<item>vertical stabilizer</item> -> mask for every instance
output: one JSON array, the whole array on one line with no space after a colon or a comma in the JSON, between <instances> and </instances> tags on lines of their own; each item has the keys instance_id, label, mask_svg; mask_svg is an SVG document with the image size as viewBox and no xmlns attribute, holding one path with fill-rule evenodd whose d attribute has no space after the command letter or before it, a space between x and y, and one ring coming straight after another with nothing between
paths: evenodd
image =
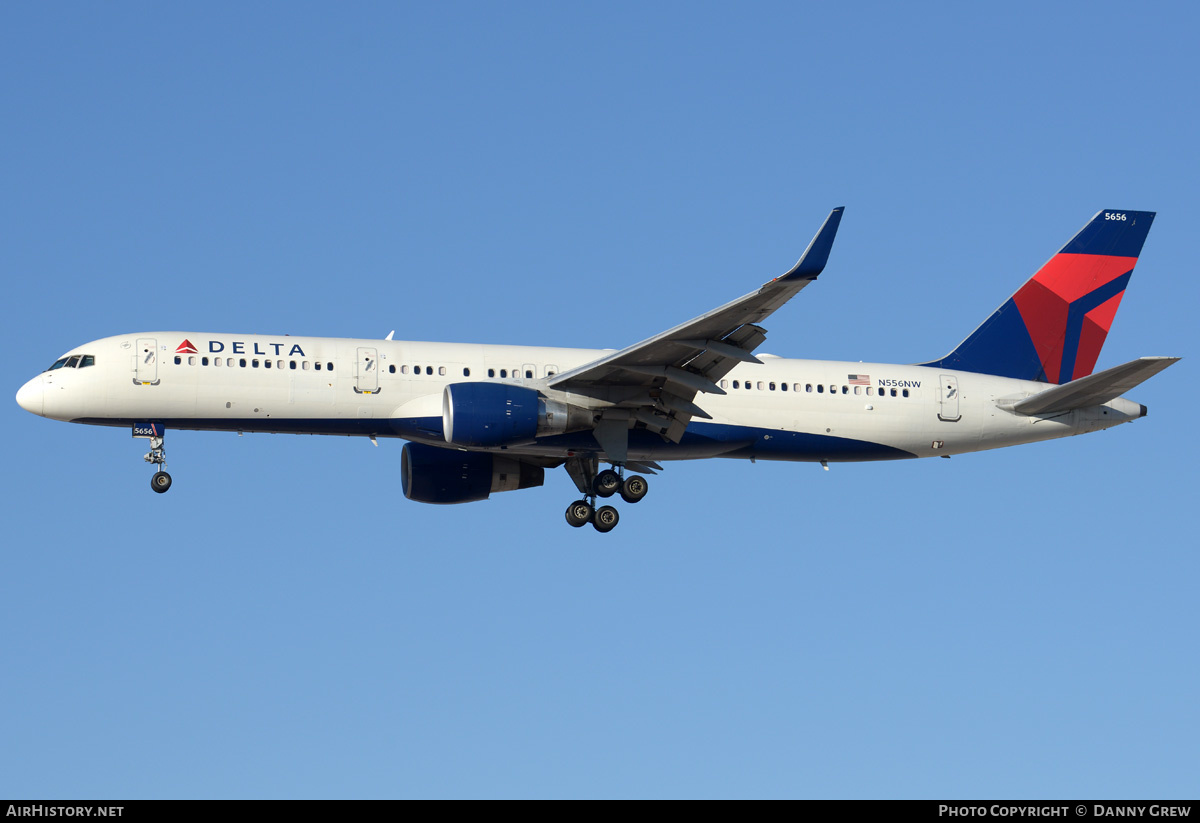
<instances>
[{"instance_id":1,"label":"vertical stabilizer","mask_svg":"<svg viewBox=\"0 0 1200 823\"><path fill-rule=\"evenodd\" d=\"M1005 303L952 352L941 359L923 365L1053 383L1066 383L1092 373L1155 215L1152 211L1102 210Z\"/></svg>"}]
</instances>

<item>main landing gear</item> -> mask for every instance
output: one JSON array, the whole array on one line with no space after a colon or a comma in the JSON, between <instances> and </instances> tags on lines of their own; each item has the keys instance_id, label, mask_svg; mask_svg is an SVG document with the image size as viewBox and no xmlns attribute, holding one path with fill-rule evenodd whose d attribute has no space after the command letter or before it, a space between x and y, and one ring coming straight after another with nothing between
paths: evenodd
<instances>
[{"instance_id":1,"label":"main landing gear","mask_svg":"<svg viewBox=\"0 0 1200 823\"><path fill-rule=\"evenodd\" d=\"M171 487L172 481L171 475L162 469L166 464L164 442L164 438L159 436L149 438L151 450L144 457L145 462L161 467L152 477L150 483L152 490L158 493L164 493Z\"/></svg>"},{"instance_id":2,"label":"main landing gear","mask_svg":"<svg viewBox=\"0 0 1200 823\"><path fill-rule=\"evenodd\" d=\"M620 515L614 507L607 505L596 507L600 498L607 498L619 493L627 503L637 503L648 493L648 482L644 477L637 475L624 476L624 465L614 463L614 468L597 472L598 460L594 457L576 457L568 459L567 470L584 497L570 504L565 513L567 524L578 528L590 522L597 531L604 533L611 531L619 523Z\"/></svg>"}]
</instances>

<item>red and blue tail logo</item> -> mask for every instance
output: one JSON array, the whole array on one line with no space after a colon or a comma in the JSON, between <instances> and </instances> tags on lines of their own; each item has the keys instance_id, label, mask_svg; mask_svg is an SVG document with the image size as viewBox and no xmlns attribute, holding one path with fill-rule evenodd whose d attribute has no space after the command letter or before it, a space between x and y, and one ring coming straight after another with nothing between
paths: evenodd
<instances>
[{"instance_id":1,"label":"red and blue tail logo","mask_svg":"<svg viewBox=\"0 0 1200 823\"><path fill-rule=\"evenodd\" d=\"M1100 211L1087 225L970 336L946 357L923 365L1053 383L1065 383L1092 373L1156 213L1114 210Z\"/></svg>"}]
</instances>

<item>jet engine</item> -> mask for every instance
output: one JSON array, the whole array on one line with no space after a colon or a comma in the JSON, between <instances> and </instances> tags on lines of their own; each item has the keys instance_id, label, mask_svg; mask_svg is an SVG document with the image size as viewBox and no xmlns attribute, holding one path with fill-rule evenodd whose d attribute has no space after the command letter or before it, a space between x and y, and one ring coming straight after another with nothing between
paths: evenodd
<instances>
[{"instance_id":1,"label":"jet engine","mask_svg":"<svg viewBox=\"0 0 1200 823\"><path fill-rule=\"evenodd\" d=\"M437 504L450 504L471 502L487 499L491 493L543 486L545 472L543 468L515 459L487 453L469 452L409 442L402 449L402 485L405 498L419 502Z\"/></svg>"},{"instance_id":2,"label":"jet engine","mask_svg":"<svg viewBox=\"0 0 1200 823\"><path fill-rule=\"evenodd\" d=\"M510 384L488 382L452 383L445 387L443 398L443 432L447 443L468 447L494 447L531 442L537 437L589 429L595 424L592 411L546 398L534 389Z\"/></svg>"}]
</instances>

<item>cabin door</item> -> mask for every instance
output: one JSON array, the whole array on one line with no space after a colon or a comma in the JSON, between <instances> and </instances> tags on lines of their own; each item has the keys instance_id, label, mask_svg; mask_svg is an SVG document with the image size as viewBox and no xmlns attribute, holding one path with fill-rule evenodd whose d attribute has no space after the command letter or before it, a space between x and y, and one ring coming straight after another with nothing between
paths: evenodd
<instances>
[{"instance_id":1,"label":"cabin door","mask_svg":"<svg viewBox=\"0 0 1200 823\"><path fill-rule=\"evenodd\" d=\"M959 409L959 391L956 377L947 375L941 375L939 390L939 411L938 416L940 420L950 422L958 421L961 417Z\"/></svg>"},{"instance_id":2,"label":"cabin door","mask_svg":"<svg viewBox=\"0 0 1200 823\"><path fill-rule=\"evenodd\" d=\"M379 370L377 349L373 348L357 348L356 379L355 392L367 394L379 393Z\"/></svg>"},{"instance_id":3,"label":"cabin door","mask_svg":"<svg viewBox=\"0 0 1200 823\"><path fill-rule=\"evenodd\" d=\"M136 341L135 358L135 381L144 385L152 385L158 382L157 371L157 340L150 338L141 338Z\"/></svg>"}]
</instances>

